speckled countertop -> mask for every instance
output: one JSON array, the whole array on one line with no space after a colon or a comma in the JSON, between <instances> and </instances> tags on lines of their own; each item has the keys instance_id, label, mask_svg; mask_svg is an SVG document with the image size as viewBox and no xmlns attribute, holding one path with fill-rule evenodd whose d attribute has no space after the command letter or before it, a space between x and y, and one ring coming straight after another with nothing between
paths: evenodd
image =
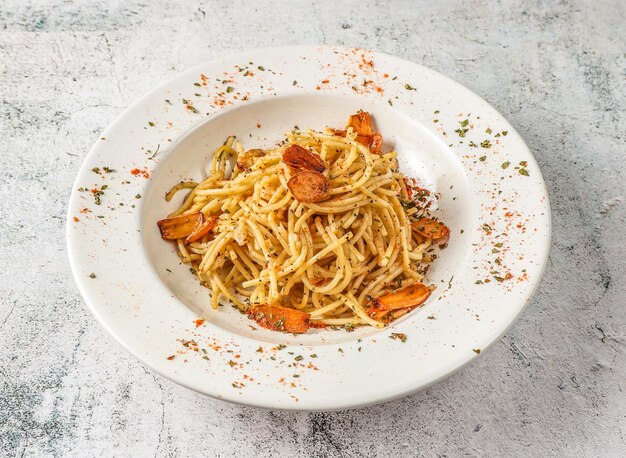
<instances>
[{"instance_id":1,"label":"speckled countertop","mask_svg":"<svg viewBox=\"0 0 626 458\"><path fill-rule=\"evenodd\" d=\"M626 456L626 198L625 97L626 4L622 1L535 2L397 1L391 5L366 2L114 1L6 0L0 6L0 252L3 267L0 283L0 456L545 456ZM474 364L432 388L398 401L353 411L329 413L284 413L236 406L201 396L156 376L111 341L87 311L70 274L65 247L65 211L73 179L85 155L100 133L126 106L159 83L196 64L229 53L262 46L317 43L369 47L416 61L450 76L484 97L503 113L519 131L539 160L550 192L553 214L553 248L544 281L531 305L506 336Z\"/></svg>"}]
</instances>

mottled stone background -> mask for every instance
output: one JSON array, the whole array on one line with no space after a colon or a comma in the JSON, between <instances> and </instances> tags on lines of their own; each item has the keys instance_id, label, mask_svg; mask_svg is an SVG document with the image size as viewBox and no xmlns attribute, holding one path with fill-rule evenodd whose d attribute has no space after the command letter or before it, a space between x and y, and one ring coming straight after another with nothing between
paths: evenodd
<instances>
[{"instance_id":1,"label":"mottled stone background","mask_svg":"<svg viewBox=\"0 0 626 458\"><path fill-rule=\"evenodd\" d=\"M0 5L0 255L0 445L1 456L419 456L626 456L626 202L625 101L626 1L398 1L394 2L354 1L122 1L4 0ZM87 151L102 131L126 106L159 83L198 63L237 51L264 46L317 43L369 47L411 59L450 76L486 98L512 122L537 156L550 191L554 221L552 254L543 282L531 305L507 335L473 365L432 388L401 400L360 410L332 413L283 413L239 407L198 395L156 376L111 341L87 311L69 272L65 244L65 211L73 179Z\"/></svg>"}]
</instances>

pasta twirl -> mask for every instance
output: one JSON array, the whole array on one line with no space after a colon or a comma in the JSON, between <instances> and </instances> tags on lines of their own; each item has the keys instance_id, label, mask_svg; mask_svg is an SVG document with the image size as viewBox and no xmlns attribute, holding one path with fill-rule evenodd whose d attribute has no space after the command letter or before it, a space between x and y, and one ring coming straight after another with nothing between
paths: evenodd
<instances>
[{"instance_id":1,"label":"pasta twirl","mask_svg":"<svg viewBox=\"0 0 626 458\"><path fill-rule=\"evenodd\" d=\"M177 184L168 195L185 188L192 189L180 209L159 223L164 238L176 239L180 257L192 266L200 282L212 290L211 305L217 309L221 298L225 298L260 325L273 330L300 333L312 327L339 326L348 328L361 325L381 327L423 303L432 290L421 283L431 257L427 252L432 246L446 241L450 232L445 225L428 215L427 206L415 197L428 195L428 191L410 186L406 178L399 170L395 151L382 153L382 137L372 130L369 114L362 112L352 116L345 131L331 130L288 133L284 144L272 150L245 150L232 136L214 153L209 176L201 182Z\"/></svg>"}]
</instances>

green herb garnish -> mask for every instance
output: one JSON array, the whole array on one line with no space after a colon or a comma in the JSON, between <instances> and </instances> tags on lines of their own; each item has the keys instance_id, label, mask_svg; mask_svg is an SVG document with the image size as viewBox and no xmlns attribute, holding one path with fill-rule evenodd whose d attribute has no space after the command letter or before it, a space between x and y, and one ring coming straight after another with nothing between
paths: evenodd
<instances>
[{"instance_id":1,"label":"green herb garnish","mask_svg":"<svg viewBox=\"0 0 626 458\"><path fill-rule=\"evenodd\" d=\"M405 343L407 339L407 338L406 334L402 333L391 333L390 338L395 340L399 340L403 343Z\"/></svg>"}]
</instances>

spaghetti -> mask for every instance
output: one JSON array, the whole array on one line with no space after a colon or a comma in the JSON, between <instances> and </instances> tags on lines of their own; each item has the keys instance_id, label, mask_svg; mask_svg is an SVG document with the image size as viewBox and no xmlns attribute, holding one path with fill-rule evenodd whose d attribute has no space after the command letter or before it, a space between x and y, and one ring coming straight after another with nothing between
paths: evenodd
<instances>
[{"instance_id":1,"label":"spaghetti","mask_svg":"<svg viewBox=\"0 0 626 458\"><path fill-rule=\"evenodd\" d=\"M212 291L211 304L216 310L222 296L263 327L279 331L301 333L312 327L335 326L349 328L361 325L381 327L423 303L432 290L421 282L433 257L429 252L432 246L446 243L449 229L428 214L429 192L411 185L399 169L395 152L382 152L382 136L373 131L369 114L361 112L352 116L345 130L290 132L285 143L273 150L247 150L232 136L215 152L208 177L199 183L179 183L167 195L168 200L180 189L191 189L180 208L158 223L164 239L175 240L181 260L191 265L200 282Z\"/></svg>"}]
</instances>

